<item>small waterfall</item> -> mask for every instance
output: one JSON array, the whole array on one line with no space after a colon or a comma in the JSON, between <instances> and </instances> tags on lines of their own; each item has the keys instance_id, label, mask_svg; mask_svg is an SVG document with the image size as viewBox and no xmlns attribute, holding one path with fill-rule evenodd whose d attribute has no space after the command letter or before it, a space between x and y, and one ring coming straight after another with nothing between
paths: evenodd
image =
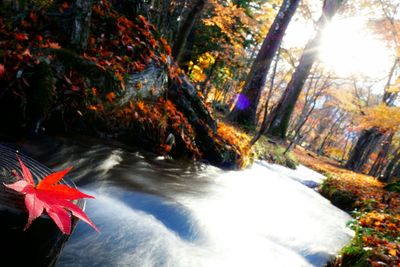
<instances>
[{"instance_id":1,"label":"small waterfall","mask_svg":"<svg viewBox=\"0 0 400 267\"><path fill-rule=\"evenodd\" d=\"M296 171L259 161L247 170L226 172L210 166L157 158L106 145L84 145L68 142L48 156L48 163L55 167L75 166L72 176L79 188L97 199L87 201L86 212L101 230L100 235L93 231L85 224L80 223L65 247L58 263L58 267L75 266L199 267L272 266L277 267L322 266L350 240L353 233L344 226L351 217L335 207L312 188L323 180L323 176L301 165Z\"/></svg>"}]
</instances>

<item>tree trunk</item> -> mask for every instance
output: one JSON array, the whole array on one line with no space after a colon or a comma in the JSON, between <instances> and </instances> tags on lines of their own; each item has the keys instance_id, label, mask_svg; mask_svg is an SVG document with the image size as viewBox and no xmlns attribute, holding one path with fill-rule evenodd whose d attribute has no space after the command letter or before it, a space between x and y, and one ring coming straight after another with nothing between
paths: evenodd
<instances>
[{"instance_id":1,"label":"tree trunk","mask_svg":"<svg viewBox=\"0 0 400 267\"><path fill-rule=\"evenodd\" d=\"M342 123L342 118L344 117L345 113L341 114L340 114L338 118L334 121L327 134L324 138L320 146L317 151L318 154L320 155L324 155L325 153L325 149L326 143L331 137L336 130L336 126L340 125L341 121Z\"/></svg>"},{"instance_id":2,"label":"tree trunk","mask_svg":"<svg viewBox=\"0 0 400 267\"><path fill-rule=\"evenodd\" d=\"M76 50L81 52L86 50L87 45L90 33L91 18L92 8L92 0L76 0L74 3L74 15L72 28L71 39L71 43Z\"/></svg>"},{"instance_id":3,"label":"tree trunk","mask_svg":"<svg viewBox=\"0 0 400 267\"><path fill-rule=\"evenodd\" d=\"M316 71L314 71L312 75L309 79L309 85L305 95L305 101L301 112L297 120L298 121L291 123L295 125L294 127L289 127L294 134L294 136L291 140L295 139L296 132L300 130L303 124L306 122L312 111L315 107L318 99L321 97L323 90L325 90L328 86L328 82L329 78L326 78L324 82L323 82L321 86L318 86L320 80L322 76L315 77L316 73ZM313 91L312 93L310 92Z\"/></svg>"},{"instance_id":4,"label":"tree trunk","mask_svg":"<svg viewBox=\"0 0 400 267\"><path fill-rule=\"evenodd\" d=\"M286 136L288 125L296 103L314 62L318 54L318 48L323 31L325 26L335 14L338 9L344 1L338 0L325 0L324 2L322 15L319 20L316 36L308 42L300 59L300 61L286 89L278 103L269 116L267 134L284 139Z\"/></svg>"},{"instance_id":5,"label":"tree trunk","mask_svg":"<svg viewBox=\"0 0 400 267\"><path fill-rule=\"evenodd\" d=\"M379 177L382 171L385 164L386 161L387 163L387 156L389 152L394 134L392 133L391 132L384 142L380 151L378 155L369 172L369 175L376 177Z\"/></svg>"},{"instance_id":6,"label":"tree trunk","mask_svg":"<svg viewBox=\"0 0 400 267\"><path fill-rule=\"evenodd\" d=\"M352 150L349 158L346 164L345 168L355 171L361 171L363 167L368 161L369 157L376 148L380 141L383 135L379 130L379 129L374 127L374 128L369 129L362 132L356 144Z\"/></svg>"},{"instance_id":7,"label":"tree trunk","mask_svg":"<svg viewBox=\"0 0 400 267\"><path fill-rule=\"evenodd\" d=\"M294 135L295 135L296 130L301 123L302 125L302 123L309 108L309 97L308 97L311 90L313 78L314 75L311 76L309 80L309 85L305 93L304 102L302 109L299 116L298 116L297 120L293 120L290 124L288 128L291 134L287 135L290 137ZM294 139L293 137L292 140Z\"/></svg>"},{"instance_id":8,"label":"tree trunk","mask_svg":"<svg viewBox=\"0 0 400 267\"><path fill-rule=\"evenodd\" d=\"M387 183L391 183L391 182L395 181L395 178L399 177L400 173L400 164L399 161L393 171L389 177L387 177L386 181Z\"/></svg>"},{"instance_id":9,"label":"tree trunk","mask_svg":"<svg viewBox=\"0 0 400 267\"><path fill-rule=\"evenodd\" d=\"M389 72L389 74L387 82L385 86L385 91L383 97L383 103L384 103L389 106L393 106L394 104L394 102L398 93L396 92L392 92L389 90L394 74L395 74L396 68L400 60L400 58L396 58Z\"/></svg>"},{"instance_id":10,"label":"tree trunk","mask_svg":"<svg viewBox=\"0 0 400 267\"><path fill-rule=\"evenodd\" d=\"M259 130L256 134L252 139L250 143L252 145L254 145L259 139L266 129L267 118L268 116L269 105L272 95L274 88L275 79L277 71L278 61L279 63L281 49L278 49L278 51L276 57L272 75L270 82L270 86L268 92L264 109L263 119Z\"/></svg>"},{"instance_id":11,"label":"tree trunk","mask_svg":"<svg viewBox=\"0 0 400 267\"><path fill-rule=\"evenodd\" d=\"M271 63L279 47L288 25L299 4L300 0L284 0L282 5L260 49L249 73L247 77L246 82L241 92L238 97L235 106L227 118L231 121L242 125L255 126L256 124L256 114L262 90L264 89L267 76Z\"/></svg>"},{"instance_id":12,"label":"tree trunk","mask_svg":"<svg viewBox=\"0 0 400 267\"><path fill-rule=\"evenodd\" d=\"M220 60L218 56L217 56L212 66L211 67L206 79L201 83L200 87L202 91L204 98L207 99L208 95L210 92L210 88L209 83L213 77L215 72L217 69L217 65L218 65Z\"/></svg>"},{"instance_id":13,"label":"tree trunk","mask_svg":"<svg viewBox=\"0 0 400 267\"><path fill-rule=\"evenodd\" d=\"M383 175L378 178L379 181L384 182L388 182L396 171L398 172L399 171L398 168L400 168L399 159L400 161L400 156L399 149L397 149L394 157L388 164Z\"/></svg>"},{"instance_id":14,"label":"tree trunk","mask_svg":"<svg viewBox=\"0 0 400 267\"><path fill-rule=\"evenodd\" d=\"M207 1L208 0L198 0L188 14L185 20L179 30L176 36L175 42L174 42L172 50L172 55L174 58L176 62L180 63L180 59L190 32L192 29L195 22L197 18L201 13Z\"/></svg>"},{"instance_id":15,"label":"tree trunk","mask_svg":"<svg viewBox=\"0 0 400 267\"><path fill-rule=\"evenodd\" d=\"M301 131L303 127L307 121L311 114L314 110L315 109L316 101L315 101L310 109L302 121L295 130L295 132L292 140L287 149L289 149L289 147L292 147L300 143L301 138L302 140L303 135L301 135Z\"/></svg>"},{"instance_id":16,"label":"tree trunk","mask_svg":"<svg viewBox=\"0 0 400 267\"><path fill-rule=\"evenodd\" d=\"M345 140L345 144L344 146L342 156L340 161L342 165L343 164L345 156L346 156L346 151L348 146L349 140L348 138L345 138L346 142Z\"/></svg>"}]
</instances>

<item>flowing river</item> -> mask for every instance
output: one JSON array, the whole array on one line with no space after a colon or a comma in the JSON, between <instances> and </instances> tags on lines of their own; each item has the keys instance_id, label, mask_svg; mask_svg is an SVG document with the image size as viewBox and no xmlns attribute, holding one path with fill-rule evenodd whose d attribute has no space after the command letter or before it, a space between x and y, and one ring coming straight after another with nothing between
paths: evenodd
<instances>
[{"instance_id":1,"label":"flowing river","mask_svg":"<svg viewBox=\"0 0 400 267\"><path fill-rule=\"evenodd\" d=\"M117 145L104 144L81 138L80 142L63 139L50 142L44 141L22 143L23 149L44 164L57 170L72 165L74 169L70 176L80 189L97 198L87 200L85 212L101 230L99 234L84 223L79 223L63 250L57 266L85 267L89 266L176 267L202 267L271 266L275 267L322 266L348 242L353 234L344 226L351 217L332 205L311 188L322 181L323 176L302 166L295 170L260 162L243 171L226 171L204 164L179 161L146 155Z\"/></svg>"}]
</instances>

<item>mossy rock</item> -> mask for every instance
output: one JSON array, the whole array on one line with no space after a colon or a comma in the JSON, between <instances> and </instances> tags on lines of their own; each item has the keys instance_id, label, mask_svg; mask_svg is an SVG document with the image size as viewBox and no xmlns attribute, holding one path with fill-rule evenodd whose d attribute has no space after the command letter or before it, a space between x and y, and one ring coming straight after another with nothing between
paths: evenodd
<instances>
[{"instance_id":1,"label":"mossy rock","mask_svg":"<svg viewBox=\"0 0 400 267\"><path fill-rule=\"evenodd\" d=\"M296 169L299 163L295 160L290 158L291 157L287 157L286 160L285 166L291 169Z\"/></svg>"},{"instance_id":2,"label":"mossy rock","mask_svg":"<svg viewBox=\"0 0 400 267\"><path fill-rule=\"evenodd\" d=\"M354 210L356 201L358 200L358 197L351 193L346 191L340 190L334 187L329 181L325 181L322 186L320 190L320 193L325 197L330 200L332 204L341 209L348 212Z\"/></svg>"}]
</instances>

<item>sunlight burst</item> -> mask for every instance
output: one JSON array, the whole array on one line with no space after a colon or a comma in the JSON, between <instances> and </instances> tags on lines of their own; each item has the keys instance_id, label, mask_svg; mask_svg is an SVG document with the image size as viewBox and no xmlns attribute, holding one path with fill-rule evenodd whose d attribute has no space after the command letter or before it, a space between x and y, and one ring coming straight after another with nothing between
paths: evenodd
<instances>
[{"instance_id":1,"label":"sunlight burst","mask_svg":"<svg viewBox=\"0 0 400 267\"><path fill-rule=\"evenodd\" d=\"M354 76L366 76L372 78L379 78L383 76L387 73L391 66L393 57L391 49L370 30L367 27L367 20L360 18L334 19L331 24L326 28L322 37L322 41L319 55L320 59L326 67L342 77Z\"/></svg>"}]
</instances>

